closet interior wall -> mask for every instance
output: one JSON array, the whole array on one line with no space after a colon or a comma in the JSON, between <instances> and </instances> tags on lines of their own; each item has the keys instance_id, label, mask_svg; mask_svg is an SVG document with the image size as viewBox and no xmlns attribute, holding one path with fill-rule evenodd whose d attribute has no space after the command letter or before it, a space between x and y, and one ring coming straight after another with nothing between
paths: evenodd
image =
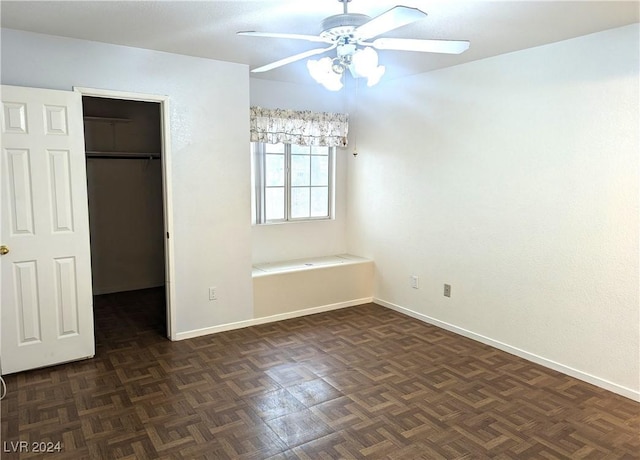
<instances>
[{"instance_id":1,"label":"closet interior wall","mask_svg":"<svg viewBox=\"0 0 640 460\"><path fill-rule=\"evenodd\" d=\"M162 180L160 107L158 103L91 97L83 97L83 104L90 226L93 287L94 295L164 286L165 272Z\"/></svg>"}]
</instances>

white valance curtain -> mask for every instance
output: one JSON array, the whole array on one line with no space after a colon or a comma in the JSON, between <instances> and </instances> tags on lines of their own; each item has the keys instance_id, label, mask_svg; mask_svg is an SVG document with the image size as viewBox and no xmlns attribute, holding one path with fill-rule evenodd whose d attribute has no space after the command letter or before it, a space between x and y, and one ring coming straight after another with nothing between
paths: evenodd
<instances>
[{"instance_id":1,"label":"white valance curtain","mask_svg":"<svg viewBox=\"0 0 640 460\"><path fill-rule=\"evenodd\" d=\"M250 141L275 144L280 143L286 143L309 146L346 147L348 131L348 115L339 113L300 111L281 109L269 109L253 106L250 110Z\"/></svg>"}]
</instances>

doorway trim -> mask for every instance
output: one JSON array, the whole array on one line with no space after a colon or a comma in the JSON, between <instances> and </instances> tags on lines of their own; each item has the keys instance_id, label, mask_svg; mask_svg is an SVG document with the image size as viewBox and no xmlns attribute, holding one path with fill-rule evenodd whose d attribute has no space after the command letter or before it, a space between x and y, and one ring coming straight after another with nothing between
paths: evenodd
<instances>
[{"instance_id":1,"label":"doorway trim","mask_svg":"<svg viewBox=\"0 0 640 460\"><path fill-rule=\"evenodd\" d=\"M171 182L171 153L169 97L164 95L158 95L82 87L73 86L73 90L84 96L147 102L160 103L161 131L161 159L162 169L164 228L165 234L165 276L167 331L167 336L172 342L176 340L175 298L174 273L173 222Z\"/></svg>"}]
</instances>

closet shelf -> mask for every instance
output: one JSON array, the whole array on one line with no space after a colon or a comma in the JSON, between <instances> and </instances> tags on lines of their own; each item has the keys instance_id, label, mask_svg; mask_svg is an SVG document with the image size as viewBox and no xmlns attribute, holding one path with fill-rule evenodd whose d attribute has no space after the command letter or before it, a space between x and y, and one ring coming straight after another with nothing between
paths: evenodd
<instances>
[{"instance_id":1,"label":"closet shelf","mask_svg":"<svg viewBox=\"0 0 640 460\"><path fill-rule=\"evenodd\" d=\"M86 121L94 122L115 123L128 123L132 121L132 120L127 118L107 117L85 116L82 118Z\"/></svg>"},{"instance_id":2,"label":"closet shelf","mask_svg":"<svg viewBox=\"0 0 640 460\"><path fill-rule=\"evenodd\" d=\"M86 158L109 158L132 159L160 159L161 156L160 153L154 152L149 153L141 152L126 152L104 151L86 151Z\"/></svg>"}]
</instances>

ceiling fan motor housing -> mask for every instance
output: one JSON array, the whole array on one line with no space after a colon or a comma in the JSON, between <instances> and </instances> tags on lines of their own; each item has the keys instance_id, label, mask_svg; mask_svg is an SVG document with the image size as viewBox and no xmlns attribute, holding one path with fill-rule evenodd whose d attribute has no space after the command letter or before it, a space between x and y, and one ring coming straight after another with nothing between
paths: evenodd
<instances>
[{"instance_id":1,"label":"ceiling fan motor housing","mask_svg":"<svg viewBox=\"0 0 640 460\"><path fill-rule=\"evenodd\" d=\"M367 22L371 19L367 14L348 13L346 14L341 14L328 17L322 21L321 26L322 31L319 35L323 38L329 39L333 41L337 41L343 38L345 43L349 43L354 38L353 35L354 30L361 25Z\"/></svg>"}]
</instances>

